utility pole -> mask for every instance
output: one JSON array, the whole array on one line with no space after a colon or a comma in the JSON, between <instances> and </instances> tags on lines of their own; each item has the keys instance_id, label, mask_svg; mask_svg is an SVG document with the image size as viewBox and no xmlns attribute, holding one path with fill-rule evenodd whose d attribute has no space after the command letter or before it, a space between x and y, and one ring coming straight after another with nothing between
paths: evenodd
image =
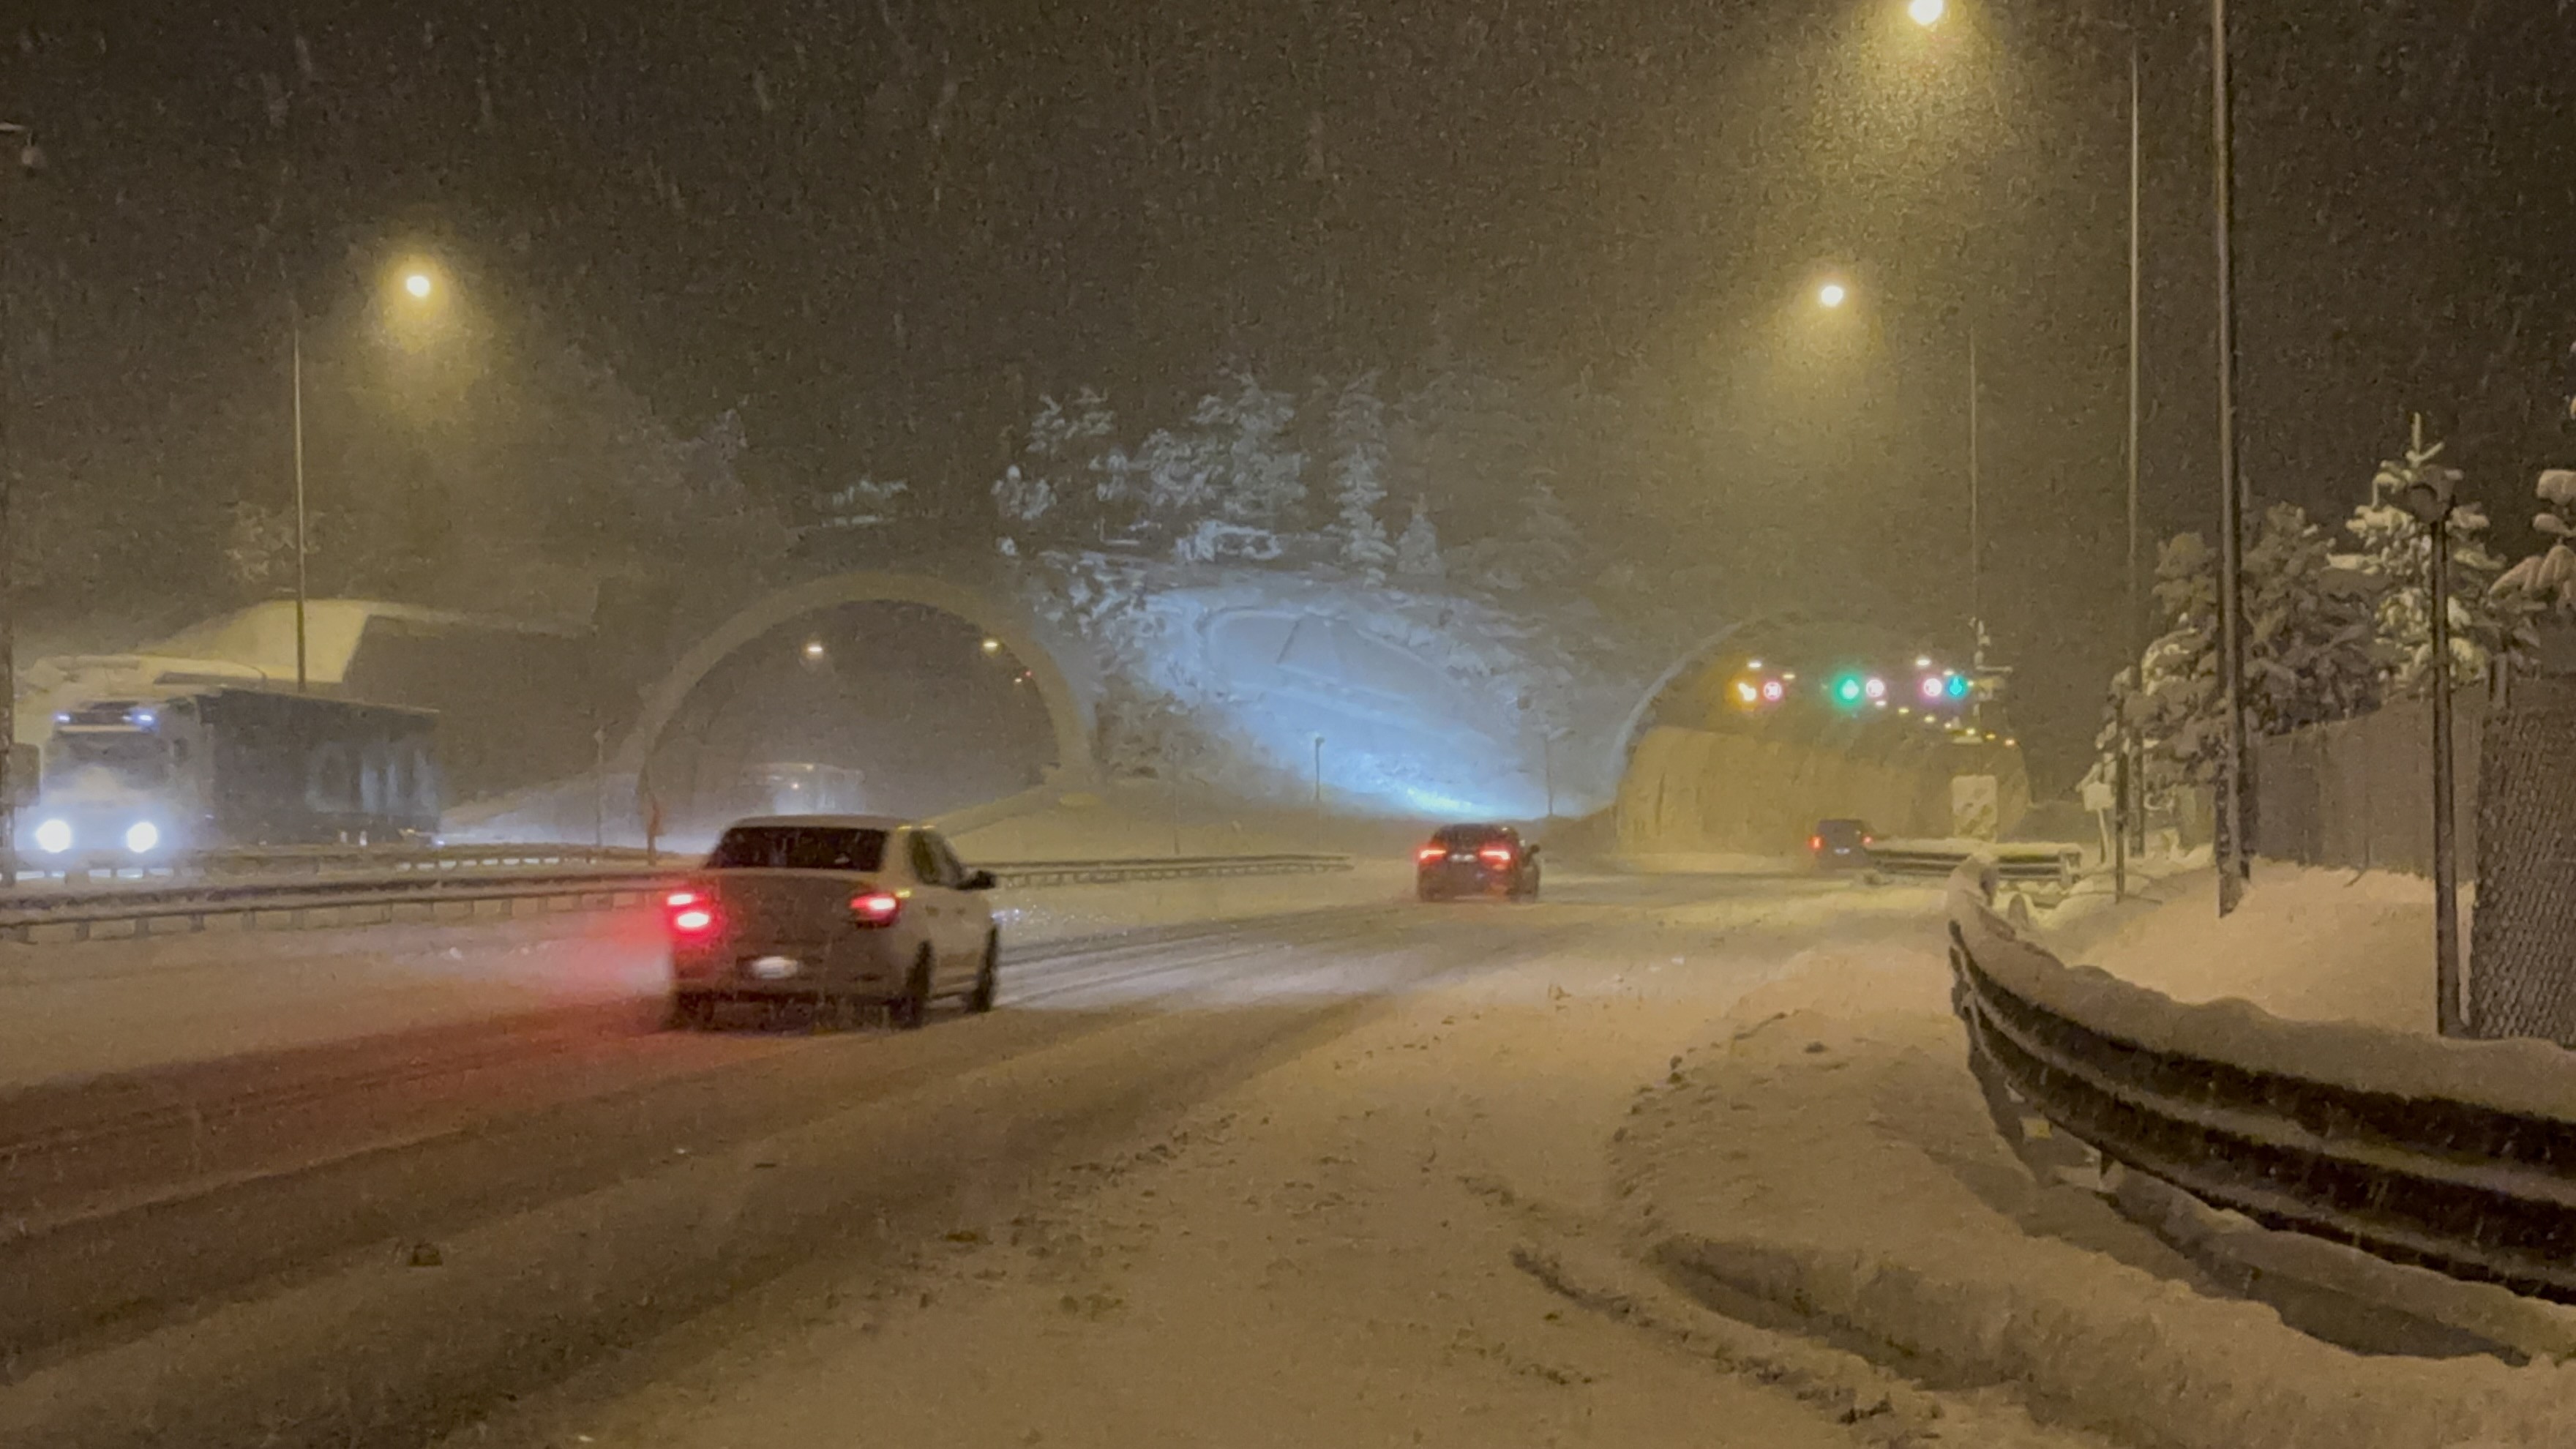
<instances>
[{"instance_id":1,"label":"utility pole","mask_svg":"<svg viewBox=\"0 0 2576 1449\"><path fill-rule=\"evenodd\" d=\"M295 609L294 613L296 688L299 695L308 691L307 641L308 561L304 414L302 381L300 304L290 288L289 297L291 344L292 442L295 553Z\"/></svg>"},{"instance_id":2,"label":"utility pole","mask_svg":"<svg viewBox=\"0 0 2576 1449\"><path fill-rule=\"evenodd\" d=\"M2124 638L2133 669L2142 659L2140 575L2141 315L2141 204L2142 138L2140 42L2133 5L2129 28L2129 187L2126 478L2126 544ZM2127 894L2128 843L2137 805L2136 743L2128 708L2124 707L2115 746L2113 865L2115 901Z\"/></svg>"},{"instance_id":3,"label":"utility pole","mask_svg":"<svg viewBox=\"0 0 2576 1449\"><path fill-rule=\"evenodd\" d=\"M1325 737L1320 733L1313 736L1313 809L1315 834L1318 850L1322 850L1324 839L1324 802L1321 772L1321 763Z\"/></svg>"},{"instance_id":4,"label":"utility pole","mask_svg":"<svg viewBox=\"0 0 2576 1449\"><path fill-rule=\"evenodd\" d=\"M2466 1024L2458 931L2455 798L2448 521L2456 505L2457 471L2436 462L2425 446L2421 414L2412 417L2408 463L2412 478L2398 493L2396 501L2425 527L2430 554L2429 572L2431 727L2437 1035L2460 1036Z\"/></svg>"},{"instance_id":5,"label":"utility pole","mask_svg":"<svg viewBox=\"0 0 2576 1449\"><path fill-rule=\"evenodd\" d=\"M1977 333L1973 319L1968 322L1968 402L1967 423L1968 507L1970 610L1971 634L1981 648L1984 635L1982 596L1980 409L1981 395Z\"/></svg>"},{"instance_id":6,"label":"utility pole","mask_svg":"<svg viewBox=\"0 0 2576 1449\"><path fill-rule=\"evenodd\" d=\"M2244 638L2241 589L2243 502L2237 468L2235 430L2235 335L2232 278L2232 117L2226 0L2211 0L2212 66L2213 221L2217 259L2218 431L2221 501L2220 643L2225 749L2215 821L2224 843L2217 857L2219 914L2229 915L2241 901L2250 872L2250 844L2244 837L2248 755L2244 710Z\"/></svg>"},{"instance_id":7,"label":"utility pole","mask_svg":"<svg viewBox=\"0 0 2576 1449\"><path fill-rule=\"evenodd\" d=\"M14 639L15 617L14 540L9 510L15 467L6 444L6 423L15 401L9 343L14 331L13 298L14 248L4 228L0 228L0 887L16 887L20 875L16 831L16 796L26 783L16 779L12 767L15 750L15 694ZM0 136L18 142L18 170L30 175L41 167L42 157L30 126L0 121Z\"/></svg>"}]
</instances>

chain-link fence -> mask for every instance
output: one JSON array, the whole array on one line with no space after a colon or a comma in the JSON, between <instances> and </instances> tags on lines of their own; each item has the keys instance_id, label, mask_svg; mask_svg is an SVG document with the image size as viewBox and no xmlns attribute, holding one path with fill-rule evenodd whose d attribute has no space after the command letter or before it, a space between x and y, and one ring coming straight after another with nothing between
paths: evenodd
<instances>
[{"instance_id":1,"label":"chain-link fence","mask_svg":"<svg viewBox=\"0 0 2576 1449\"><path fill-rule=\"evenodd\" d=\"M2475 797L2478 823L2477 889L2467 987L2467 1030L2481 1037L2536 1037L2576 1046L2576 702L2550 700L2496 710L2484 723L2482 766Z\"/></svg>"}]
</instances>

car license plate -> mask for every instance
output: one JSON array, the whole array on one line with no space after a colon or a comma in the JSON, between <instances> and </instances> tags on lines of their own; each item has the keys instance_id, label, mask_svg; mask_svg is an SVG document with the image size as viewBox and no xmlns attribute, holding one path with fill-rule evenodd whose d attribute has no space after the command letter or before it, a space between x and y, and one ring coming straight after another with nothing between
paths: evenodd
<instances>
[{"instance_id":1,"label":"car license plate","mask_svg":"<svg viewBox=\"0 0 2576 1449\"><path fill-rule=\"evenodd\" d=\"M803 964L796 958L780 955L768 955L755 958L749 963L751 974L756 978L772 980L781 979L797 974Z\"/></svg>"}]
</instances>

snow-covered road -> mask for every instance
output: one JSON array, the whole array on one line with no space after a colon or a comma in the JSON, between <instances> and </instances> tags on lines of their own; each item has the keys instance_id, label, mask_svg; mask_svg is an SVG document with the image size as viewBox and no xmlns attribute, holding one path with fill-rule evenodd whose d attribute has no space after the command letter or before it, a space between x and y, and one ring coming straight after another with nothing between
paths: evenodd
<instances>
[{"instance_id":1,"label":"snow-covered road","mask_svg":"<svg viewBox=\"0 0 2576 1449\"><path fill-rule=\"evenodd\" d=\"M21 1094L49 1111L53 1136L0 1205L25 1234L0 1245L0 1444L157 1444L183 1418L190 1443L729 1444L1887 1443L1924 1426L1922 1397L1841 1356L1622 1289L1607 1154L1632 1102L1745 993L1822 948L1939 961L1933 895L1779 876L1559 876L1545 905L1418 907L1367 881L1303 882L1308 899L1234 897L1229 904L1137 906L1154 924L1117 943L1097 903L1022 922L1033 943L999 1013L900 1036L734 1032L682 1037L509 1021L476 1046L470 1020L412 1033L403 1050L319 1048Z\"/></svg>"}]
</instances>

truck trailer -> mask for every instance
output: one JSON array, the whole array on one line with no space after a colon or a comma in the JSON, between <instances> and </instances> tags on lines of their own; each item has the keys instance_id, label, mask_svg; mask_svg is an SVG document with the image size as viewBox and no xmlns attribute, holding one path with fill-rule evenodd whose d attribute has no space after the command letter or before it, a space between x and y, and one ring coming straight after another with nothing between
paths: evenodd
<instances>
[{"instance_id":1,"label":"truck trailer","mask_svg":"<svg viewBox=\"0 0 2576 1449\"><path fill-rule=\"evenodd\" d=\"M56 713L42 751L41 783L34 806L19 813L21 858L42 866L149 865L197 852L246 847L386 843L435 837L443 795L435 748L436 715L429 711L249 686L182 686L75 704Z\"/></svg>"}]
</instances>

